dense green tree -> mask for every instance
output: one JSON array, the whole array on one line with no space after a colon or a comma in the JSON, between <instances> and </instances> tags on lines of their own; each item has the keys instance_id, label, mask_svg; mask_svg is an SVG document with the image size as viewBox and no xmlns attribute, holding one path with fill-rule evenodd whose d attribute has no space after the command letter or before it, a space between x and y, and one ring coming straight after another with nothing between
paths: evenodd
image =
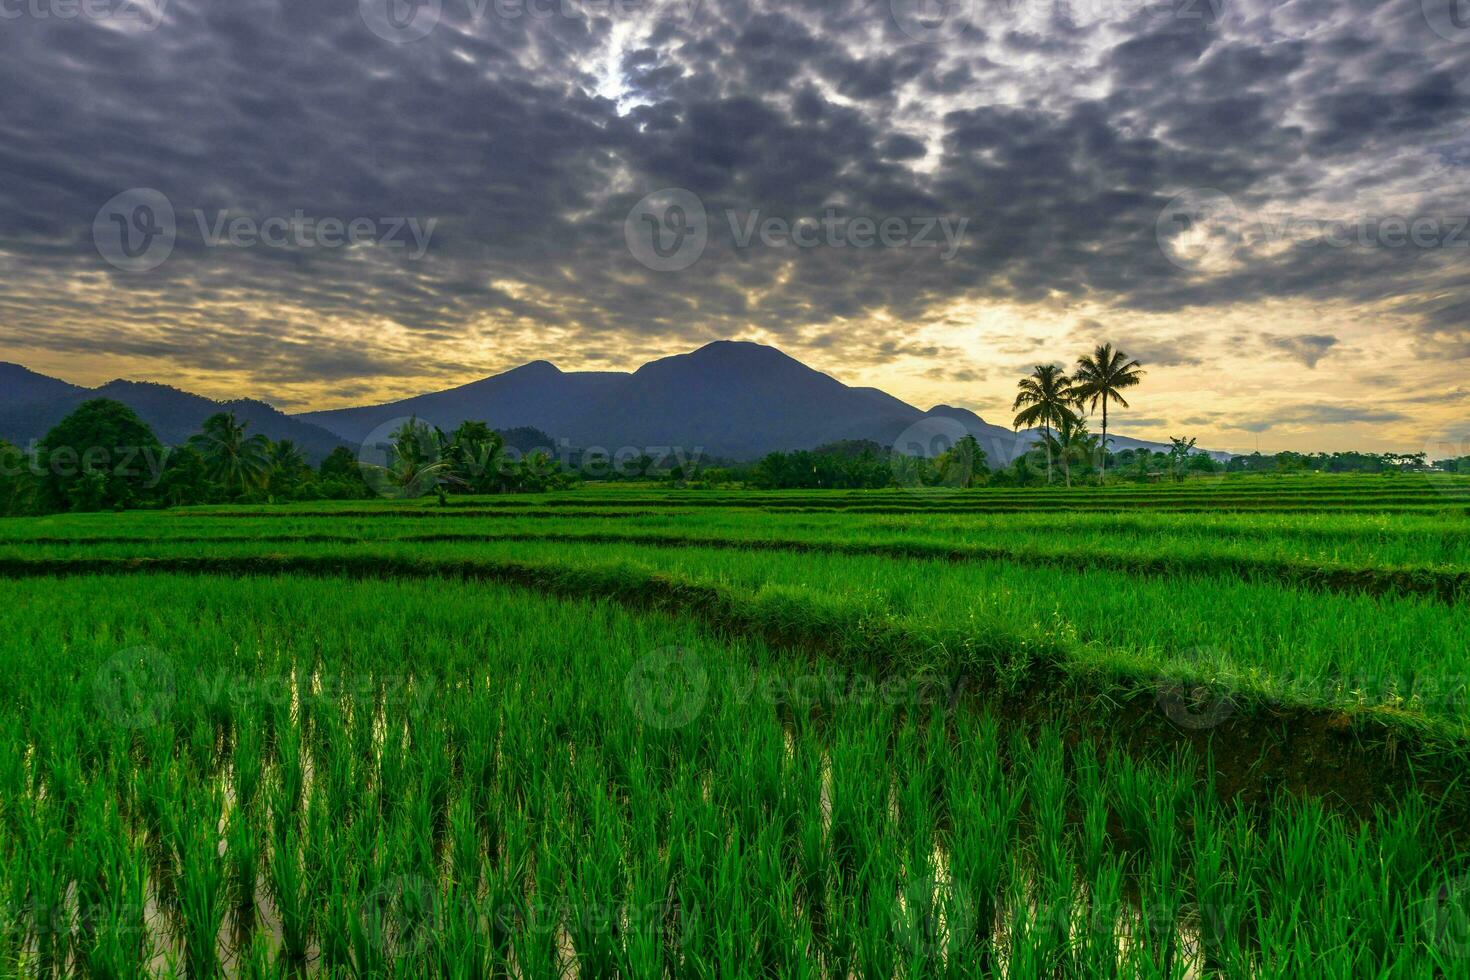
<instances>
[{"instance_id":1,"label":"dense green tree","mask_svg":"<svg viewBox=\"0 0 1470 980\"><path fill-rule=\"evenodd\" d=\"M544 492L549 490L564 489L572 484L572 478L562 471L560 463L545 451L537 449L527 454L516 467L508 469L510 487L520 492Z\"/></svg>"},{"instance_id":2,"label":"dense green tree","mask_svg":"<svg viewBox=\"0 0 1470 980\"><path fill-rule=\"evenodd\" d=\"M292 499L302 491L303 487L311 481L313 473L303 453L291 440L280 440L269 444L267 451L267 467L265 477L265 487L271 498Z\"/></svg>"},{"instance_id":3,"label":"dense green tree","mask_svg":"<svg viewBox=\"0 0 1470 980\"><path fill-rule=\"evenodd\" d=\"M338 446L324 459L319 468L319 476L324 480L347 481L354 478L360 478L361 472L357 458L346 446Z\"/></svg>"},{"instance_id":4,"label":"dense green tree","mask_svg":"<svg viewBox=\"0 0 1470 980\"><path fill-rule=\"evenodd\" d=\"M171 453L158 490L158 500L170 506L179 506L217 502L225 498L223 490L210 479L208 468L203 458L198 451L187 445L176 449Z\"/></svg>"},{"instance_id":5,"label":"dense green tree","mask_svg":"<svg viewBox=\"0 0 1470 980\"><path fill-rule=\"evenodd\" d=\"M967 488L983 485L988 481L989 472L987 455L973 435L967 434L934 461L935 476L939 484L949 487Z\"/></svg>"},{"instance_id":6,"label":"dense green tree","mask_svg":"<svg viewBox=\"0 0 1470 980\"><path fill-rule=\"evenodd\" d=\"M448 477L456 487L471 493L493 493L507 488L507 475L504 471L502 452L503 438L484 422L466 420L452 433L447 450Z\"/></svg>"},{"instance_id":7,"label":"dense green tree","mask_svg":"<svg viewBox=\"0 0 1470 980\"><path fill-rule=\"evenodd\" d=\"M1207 452L1196 452L1191 455L1187 468L1192 472L1213 474L1219 471L1219 465Z\"/></svg>"},{"instance_id":8,"label":"dense green tree","mask_svg":"<svg viewBox=\"0 0 1470 980\"><path fill-rule=\"evenodd\" d=\"M1181 437L1170 437L1171 447L1168 455L1171 471L1176 481L1183 482L1190 457L1195 448L1196 439L1192 437L1186 440Z\"/></svg>"},{"instance_id":9,"label":"dense green tree","mask_svg":"<svg viewBox=\"0 0 1470 980\"><path fill-rule=\"evenodd\" d=\"M383 465L364 465L364 474L370 486L384 496L417 497L437 489L449 475L450 463L445 454L446 447L443 434L427 423L411 417L391 435L392 442Z\"/></svg>"},{"instance_id":10,"label":"dense green tree","mask_svg":"<svg viewBox=\"0 0 1470 980\"><path fill-rule=\"evenodd\" d=\"M880 445L867 441L846 441L819 447L815 450L800 450L788 453L777 452L768 454L752 470L750 481L753 486L774 489L816 488L871 489L890 485L897 478L892 464ZM922 482L931 482L932 464L927 460L905 465L923 472Z\"/></svg>"},{"instance_id":11,"label":"dense green tree","mask_svg":"<svg viewBox=\"0 0 1470 980\"><path fill-rule=\"evenodd\" d=\"M38 502L46 511L111 509L130 506L150 500L162 477L167 454L150 429L129 407L111 399L95 399L84 402L46 434L39 444L35 462L39 471Z\"/></svg>"},{"instance_id":12,"label":"dense green tree","mask_svg":"<svg viewBox=\"0 0 1470 980\"><path fill-rule=\"evenodd\" d=\"M317 490L323 496L330 499L354 499L372 496L372 491L364 477L363 470L356 455L345 446L337 446L321 463L318 472Z\"/></svg>"},{"instance_id":13,"label":"dense green tree","mask_svg":"<svg viewBox=\"0 0 1470 980\"><path fill-rule=\"evenodd\" d=\"M262 434L246 435L247 423L239 423L232 412L221 412L211 416L204 422L201 432L191 437L188 444L202 457L207 475L229 495L242 496L263 485L270 473L270 441Z\"/></svg>"},{"instance_id":14,"label":"dense green tree","mask_svg":"<svg viewBox=\"0 0 1470 980\"><path fill-rule=\"evenodd\" d=\"M0 516L17 516L33 513L37 506L38 481L32 468L30 458L19 448L0 439Z\"/></svg>"}]
</instances>

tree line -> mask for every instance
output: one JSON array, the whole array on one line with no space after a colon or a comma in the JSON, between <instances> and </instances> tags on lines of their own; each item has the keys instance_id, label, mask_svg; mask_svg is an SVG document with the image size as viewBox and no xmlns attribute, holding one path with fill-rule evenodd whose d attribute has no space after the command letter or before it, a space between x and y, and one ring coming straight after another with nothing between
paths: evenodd
<instances>
[{"instance_id":1,"label":"tree line","mask_svg":"<svg viewBox=\"0 0 1470 980\"><path fill-rule=\"evenodd\" d=\"M212 414L182 446L163 446L148 425L127 406L111 399L94 399L81 404L26 451L0 440L0 515L19 515L236 502L274 502L454 493L533 492L566 487L571 479L546 452L519 453L483 421L465 421L450 435L412 418L389 436L378 461L365 461L345 446L337 447L314 468L292 440L270 440L228 412Z\"/></svg>"},{"instance_id":2,"label":"tree line","mask_svg":"<svg viewBox=\"0 0 1470 980\"><path fill-rule=\"evenodd\" d=\"M213 415L181 446L164 446L131 408L109 399L84 402L26 451L0 441L0 516L234 502L274 502L402 496L536 492L566 488L583 479L626 479L664 482L679 486L746 486L759 489L875 489L893 487L1049 486L1061 480L1151 482L1215 474L1394 473L1433 470L1470 474L1470 456L1430 460L1425 453L1295 453L1236 455L1224 464L1195 449L1195 440L1174 436L1167 451L1133 448L1113 452L1086 430L1083 407L1101 408L1104 433L1110 404L1128 407L1118 392L1136 384L1137 362L1103 344L1069 377L1054 365L1039 365L1018 386L1016 426L1035 425L1041 429L1039 442L1009 461L991 461L976 439L968 434L932 457L907 455L869 440L850 440L806 450L771 453L751 465L680 459L675 466L644 454L622 464L587 453L565 466L546 449L519 449L551 441L537 430L496 431L482 421L465 421L450 434L412 418L359 455L338 446L315 468L290 440L269 440L226 411Z\"/></svg>"}]
</instances>

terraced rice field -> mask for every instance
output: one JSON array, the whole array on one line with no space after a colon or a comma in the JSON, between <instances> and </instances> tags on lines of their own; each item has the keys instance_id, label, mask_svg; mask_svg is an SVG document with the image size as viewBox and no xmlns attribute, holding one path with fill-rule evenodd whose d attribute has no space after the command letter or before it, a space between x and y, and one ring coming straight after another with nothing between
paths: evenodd
<instances>
[{"instance_id":1,"label":"terraced rice field","mask_svg":"<svg viewBox=\"0 0 1470 980\"><path fill-rule=\"evenodd\" d=\"M232 507L14 520L0 524L0 575L8 579L0 640L0 811L0 973L7 975L690 977L1462 976L1470 965L1470 790L1465 785L1470 683L1470 481L1405 477L1254 480L1101 490L754 494L627 487L536 497Z\"/></svg>"}]
</instances>

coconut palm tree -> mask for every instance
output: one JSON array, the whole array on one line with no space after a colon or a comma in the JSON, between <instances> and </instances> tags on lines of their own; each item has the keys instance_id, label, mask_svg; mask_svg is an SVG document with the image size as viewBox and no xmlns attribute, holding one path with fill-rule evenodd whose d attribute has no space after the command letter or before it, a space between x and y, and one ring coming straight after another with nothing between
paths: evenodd
<instances>
[{"instance_id":1,"label":"coconut palm tree","mask_svg":"<svg viewBox=\"0 0 1470 980\"><path fill-rule=\"evenodd\" d=\"M383 464L360 463L367 483L382 495L396 497L417 497L429 491L440 488L442 483L451 478L449 461L445 455L445 438L437 429L414 418L410 418L389 436L392 441Z\"/></svg>"},{"instance_id":2,"label":"coconut palm tree","mask_svg":"<svg viewBox=\"0 0 1470 980\"><path fill-rule=\"evenodd\" d=\"M1139 383L1143 374L1139 363L1120 350L1115 350L1111 343L1097 345L1092 355L1085 355L1078 360L1074 382L1078 403L1090 402L1090 410L1095 411L1100 403L1102 410L1102 454L1099 484L1105 482L1107 444L1108 408L1110 400L1126 408L1130 407L1120 392Z\"/></svg>"},{"instance_id":3,"label":"coconut palm tree","mask_svg":"<svg viewBox=\"0 0 1470 980\"><path fill-rule=\"evenodd\" d=\"M1042 437L1051 452L1061 464L1066 487L1071 488L1071 463L1075 461L1084 462L1094 459L1099 444L1098 437L1088 432L1085 421L1076 414L1070 412L1062 417L1054 433Z\"/></svg>"},{"instance_id":4,"label":"coconut palm tree","mask_svg":"<svg viewBox=\"0 0 1470 980\"><path fill-rule=\"evenodd\" d=\"M272 494L284 494L293 492L311 470L302 451L290 440L280 440L270 444L267 454L267 464L266 485Z\"/></svg>"},{"instance_id":5,"label":"coconut palm tree","mask_svg":"<svg viewBox=\"0 0 1470 980\"><path fill-rule=\"evenodd\" d=\"M245 435L247 424L237 421L233 412L220 412L206 419L200 431L189 439L188 444L202 457L207 477L228 491L232 490L241 494L260 484L268 473L270 442L263 434Z\"/></svg>"},{"instance_id":6,"label":"coconut palm tree","mask_svg":"<svg viewBox=\"0 0 1470 980\"><path fill-rule=\"evenodd\" d=\"M1062 417L1055 432L1050 438L1050 448L1061 462L1066 486L1070 489L1072 485L1070 470L1072 461L1086 462L1094 458L1098 445L1098 437L1088 432L1085 421L1075 414L1070 412Z\"/></svg>"},{"instance_id":7,"label":"coconut palm tree","mask_svg":"<svg viewBox=\"0 0 1470 980\"><path fill-rule=\"evenodd\" d=\"M1064 419L1075 414L1073 407L1076 402L1070 378L1056 365L1042 364L1035 366L1031 375L1018 382L1018 391L1012 410L1021 409L1014 418L1014 428L1040 426L1043 431L1043 441L1047 456L1047 484L1052 483L1052 429L1061 425Z\"/></svg>"}]
</instances>

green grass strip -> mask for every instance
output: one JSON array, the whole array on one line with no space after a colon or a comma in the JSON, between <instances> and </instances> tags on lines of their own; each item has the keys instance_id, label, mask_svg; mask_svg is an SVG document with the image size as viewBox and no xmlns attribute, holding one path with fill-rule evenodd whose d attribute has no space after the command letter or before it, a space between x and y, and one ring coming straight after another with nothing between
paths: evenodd
<instances>
[{"instance_id":1,"label":"green grass strip","mask_svg":"<svg viewBox=\"0 0 1470 980\"><path fill-rule=\"evenodd\" d=\"M1119 666L1083 667L1065 642L998 623L974 622L964 629L903 626L860 605L780 592L758 594L619 565L569 565L502 560L442 560L384 556L276 556L227 557L0 559L0 578L166 573L232 576L303 576L360 579L445 579L513 584L563 598L604 598L628 607L697 618L714 629L867 666L883 672L933 672L955 678L959 688L986 701L1008 721L1029 724L1058 720L1080 734L1111 737L1137 751L1157 750L1160 741L1190 744L1213 761L1215 779L1226 795L1267 799L1280 789L1344 803L1356 811L1379 804L1390 805L1411 787L1442 799L1448 825L1466 833L1470 788L1458 782L1470 750L1470 734L1458 726L1383 706L1328 706L1276 700L1263 689L1243 687L1222 694L1229 715L1208 728L1183 727L1163 706L1164 692L1207 687L1199 678L1162 678Z\"/></svg>"},{"instance_id":2,"label":"green grass strip","mask_svg":"<svg viewBox=\"0 0 1470 980\"><path fill-rule=\"evenodd\" d=\"M971 545L954 546L922 541L858 542L826 539L738 538L657 533L535 531L494 533L436 533L378 537L313 533L291 534L151 537L137 535L90 538L40 537L3 543L53 546L222 544L407 543L543 542L648 545L660 547L693 547L742 551L830 554L958 562L975 561L1003 561L1024 566L1076 570L1100 569L1147 576L1205 575L1234 577L1246 581L1268 581L1291 587L1348 594L1418 596L1449 604L1470 598L1470 571L1428 568L1353 567L1233 555L1147 555L1131 552L1076 548L1049 551L999 546Z\"/></svg>"}]
</instances>

